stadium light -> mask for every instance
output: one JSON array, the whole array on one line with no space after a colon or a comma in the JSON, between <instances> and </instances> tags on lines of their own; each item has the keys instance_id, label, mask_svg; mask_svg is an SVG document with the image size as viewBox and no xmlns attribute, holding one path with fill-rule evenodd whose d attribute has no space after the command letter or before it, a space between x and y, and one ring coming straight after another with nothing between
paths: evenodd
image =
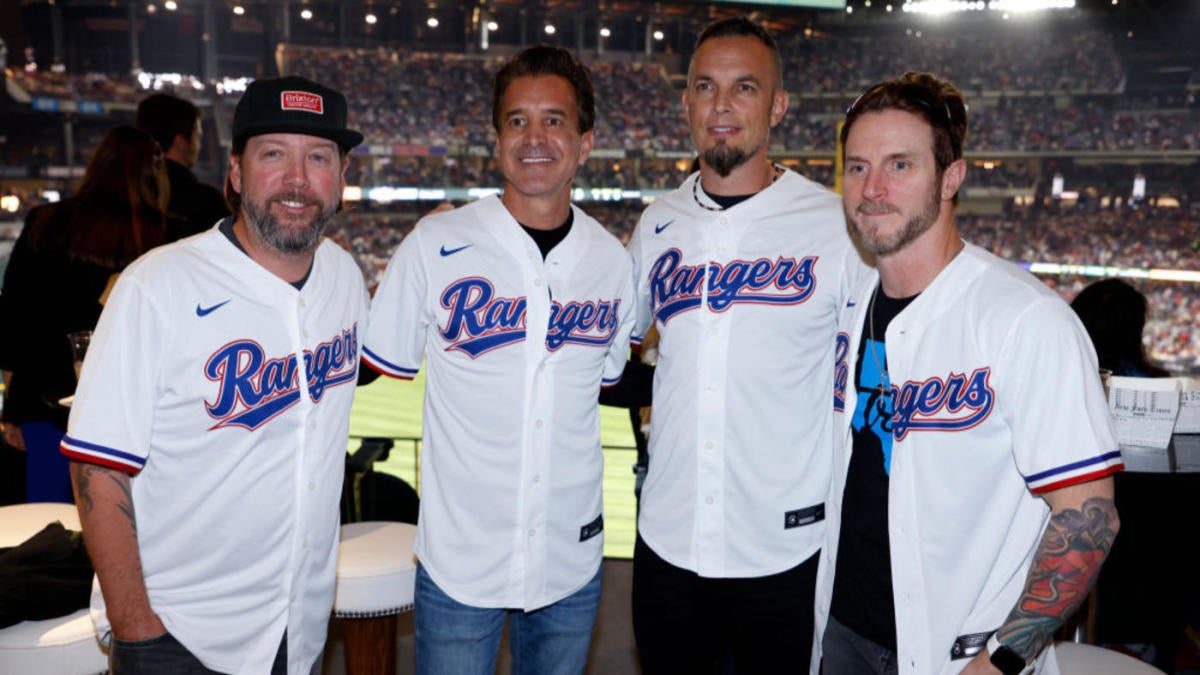
<instances>
[{"instance_id":1,"label":"stadium light","mask_svg":"<svg viewBox=\"0 0 1200 675\"><path fill-rule=\"evenodd\" d=\"M300 11L300 16L302 19L307 21L312 19L313 15L312 11L306 8Z\"/></svg>"},{"instance_id":2,"label":"stadium light","mask_svg":"<svg viewBox=\"0 0 1200 675\"><path fill-rule=\"evenodd\" d=\"M439 25L439 21L435 16L431 16L427 19L426 23L429 28L437 28Z\"/></svg>"},{"instance_id":3,"label":"stadium light","mask_svg":"<svg viewBox=\"0 0 1200 675\"><path fill-rule=\"evenodd\" d=\"M600 29L600 33L601 37L607 38L611 36L611 30L606 27Z\"/></svg>"},{"instance_id":4,"label":"stadium light","mask_svg":"<svg viewBox=\"0 0 1200 675\"><path fill-rule=\"evenodd\" d=\"M556 32L556 27L552 24L546 24L544 28L544 32L548 35L554 35Z\"/></svg>"},{"instance_id":5,"label":"stadium light","mask_svg":"<svg viewBox=\"0 0 1200 675\"><path fill-rule=\"evenodd\" d=\"M959 12L989 10L1004 13L1005 20L1012 14L1021 14L1045 10L1070 9L1076 7L1076 0L989 0L985 2L981 0L907 0L901 8L903 12L933 15L942 15Z\"/></svg>"},{"instance_id":6,"label":"stadium light","mask_svg":"<svg viewBox=\"0 0 1200 675\"><path fill-rule=\"evenodd\" d=\"M664 33L660 30L655 30L653 33L653 38L657 41L662 41L664 38Z\"/></svg>"},{"instance_id":7,"label":"stadium light","mask_svg":"<svg viewBox=\"0 0 1200 675\"><path fill-rule=\"evenodd\" d=\"M151 3L152 4L148 4L146 9L148 14L155 14L157 10L157 6L156 5Z\"/></svg>"},{"instance_id":8,"label":"stadium light","mask_svg":"<svg viewBox=\"0 0 1200 675\"><path fill-rule=\"evenodd\" d=\"M488 21L486 25L488 30L493 32L497 31L499 27L497 22L493 21Z\"/></svg>"},{"instance_id":9,"label":"stadium light","mask_svg":"<svg viewBox=\"0 0 1200 675\"><path fill-rule=\"evenodd\" d=\"M379 18L372 12L368 12L364 18L366 23L370 25L376 24Z\"/></svg>"},{"instance_id":10,"label":"stadium light","mask_svg":"<svg viewBox=\"0 0 1200 675\"><path fill-rule=\"evenodd\" d=\"M178 7L177 3L173 0L167 0L164 4L164 8L170 11L176 11Z\"/></svg>"},{"instance_id":11,"label":"stadium light","mask_svg":"<svg viewBox=\"0 0 1200 675\"><path fill-rule=\"evenodd\" d=\"M1024 13L1044 10L1059 9L1070 9L1075 7L1075 0L991 0L988 6L989 10L1013 13Z\"/></svg>"},{"instance_id":12,"label":"stadium light","mask_svg":"<svg viewBox=\"0 0 1200 675\"><path fill-rule=\"evenodd\" d=\"M235 5L232 10L235 15L241 16L245 14L245 8L240 5Z\"/></svg>"}]
</instances>

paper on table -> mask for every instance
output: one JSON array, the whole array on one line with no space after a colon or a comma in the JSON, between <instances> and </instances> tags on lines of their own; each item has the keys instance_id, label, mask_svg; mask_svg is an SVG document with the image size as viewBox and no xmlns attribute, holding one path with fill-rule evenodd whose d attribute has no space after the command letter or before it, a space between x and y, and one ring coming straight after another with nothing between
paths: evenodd
<instances>
[{"instance_id":1,"label":"paper on table","mask_svg":"<svg viewBox=\"0 0 1200 675\"><path fill-rule=\"evenodd\" d=\"M1110 382L1109 406L1115 423L1119 444L1158 448L1166 448L1170 441L1180 407L1179 380L1174 378L1135 378L1113 376Z\"/></svg>"},{"instance_id":2,"label":"paper on table","mask_svg":"<svg viewBox=\"0 0 1200 675\"><path fill-rule=\"evenodd\" d=\"M1200 433L1200 379L1194 378L1180 378L1182 391L1179 414L1174 429L1175 433L1192 434Z\"/></svg>"}]
</instances>

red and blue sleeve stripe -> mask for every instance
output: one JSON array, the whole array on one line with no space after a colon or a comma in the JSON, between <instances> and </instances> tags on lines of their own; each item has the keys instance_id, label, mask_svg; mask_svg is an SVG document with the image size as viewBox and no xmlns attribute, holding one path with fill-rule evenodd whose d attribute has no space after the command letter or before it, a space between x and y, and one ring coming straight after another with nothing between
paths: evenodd
<instances>
[{"instance_id":1,"label":"red and blue sleeve stripe","mask_svg":"<svg viewBox=\"0 0 1200 675\"><path fill-rule=\"evenodd\" d=\"M1124 469L1120 451L1115 450L1108 453L1055 468L1026 477L1027 484L1033 494L1042 494L1068 486L1087 482L1113 474Z\"/></svg>"},{"instance_id":2,"label":"red and blue sleeve stripe","mask_svg":"<svg viewBox=\"0 0 1200 675\"><path fill-rule=\"evenodd\" d=\"M69 436L64 436L60 446L60 451L71 459L115 469L134 475L139 474L145 463L145 458L117 450L113 448L80 440Z\"/></svg>"},{"instance_id":3,"label":"red and blue sleeve stripe","mask_svg":"<svg viewBox=\"0 0 1200 675\"><path fill-rule=\"evenodd\" d=\"M388 361L372 351L364 345L362 348L362 361L370 367L384 375L399 379L410 380L414 379L418 372L419 368L406 368Z\"/></svg>"}]
</instances>

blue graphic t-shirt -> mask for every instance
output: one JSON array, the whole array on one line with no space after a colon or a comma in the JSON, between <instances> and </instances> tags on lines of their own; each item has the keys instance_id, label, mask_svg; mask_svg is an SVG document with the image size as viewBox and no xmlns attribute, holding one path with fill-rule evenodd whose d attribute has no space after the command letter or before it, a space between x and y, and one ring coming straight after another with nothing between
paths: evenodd
<instances>
[{"instance_id":1,"label":"blue graphic t-shirt","mask_svg":"<svg viewBox=\"0 0 1200 675\"><path fill-rule=\"evenodd\" d=\"M888 376L885 335L888 324L917 296L892 300L877 287L865 320L855 368L855 388L857 392L851 423L853 446L843 497L839 545L831 612L835 619L864 638L895 652L896 645L887 512L889 477L893 443L892 433L893 397Z\"/></svg>"}]
</instances>

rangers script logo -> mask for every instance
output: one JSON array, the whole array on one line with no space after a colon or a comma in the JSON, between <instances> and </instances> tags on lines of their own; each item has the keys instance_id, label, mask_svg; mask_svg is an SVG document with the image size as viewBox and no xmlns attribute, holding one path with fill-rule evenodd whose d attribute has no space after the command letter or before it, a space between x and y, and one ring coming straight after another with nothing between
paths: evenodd
<instances>
[{"instance_id":1,"label":"rangers script logo","mask_svg":"<svg viewBox=\"0 0 1200 675\"><path fill-rule=\"evenodd\" d=\"M439 328L440 336L450 343L446 351L458 350L475 358L489 351L523 341L526 335L527 298L508 298L496 296L493 284L487 279L472 277L453 282L443 292L440 299L441 306L449 311L446 324ZM567 343L595 347L605 347L611 342L618 327L619 298L614 300L574 301L563 304L555 301L551 304L546 346L549 351L555 351Z\"/></svg>"},{"instance_id":2,"label":"rangers script logo","mask_svg":"<svg viewBox=\"0 0 1200 675\"><path fill-rule=\"evenodd\" d=\"M983 422L990 414L993 408L995 394L989 383L990 367L975 369L969 376L953 372L945 379L933 377L920 382L908 381L899 387L891 386L894 404L893 437L896 441L902 441L910 431L959 431L972 428Z\"/></svg>"},{"instance_id":3,"label":"rangers script logo","mask_svg":"<svg viewBox=\"0 0 1200 675\"><path fill-rule=\"evenodd\" d=\"M301 395L298 377L298 361L295 354L268 359L262 347L255 341L247 339L234 341L218 349L207 361L204 371L207 378L220 384L214 402L206 402L206 411L218 422L209 430L232 426L239 426L254 431L298 402ZM309 395L314 403L319 402L328 388L356 381L358 360L357 325L328 341L321 343L313 350L303 352L303 363Z\"/></svg>"},{"instance_id":4,"label":"rangers script logo","mask_svg":"<svg viewBox=\"0 0 1200 675\"><path fill-rule=\"evenodd\" d=\"M836 337L835 354L834 389L834 411L839 412L844 412L849 373L848 357L850 340L848 334L840 331Z\"/></svg>"},{"instance_id":5,"label":"rangers script logo","mask_svg":"<svg viewBox=\"0 0 1200 675\"><path fill-rule=\"evenodd\" d=\"M735 260L723 265L713 261L705 265L680 265L683 255L679 249L670 248L655 261L650 269L650 291L656 319L665 325L674 315L701 307L703 285L707 281L707 303L710 310L720 313L735 304L795 305L805 302L816 289L816 279L813 269L819 257L809 256L799 260L782 257L772 260L761 258L751 261Z\"/></svg>"}]
</instances>

